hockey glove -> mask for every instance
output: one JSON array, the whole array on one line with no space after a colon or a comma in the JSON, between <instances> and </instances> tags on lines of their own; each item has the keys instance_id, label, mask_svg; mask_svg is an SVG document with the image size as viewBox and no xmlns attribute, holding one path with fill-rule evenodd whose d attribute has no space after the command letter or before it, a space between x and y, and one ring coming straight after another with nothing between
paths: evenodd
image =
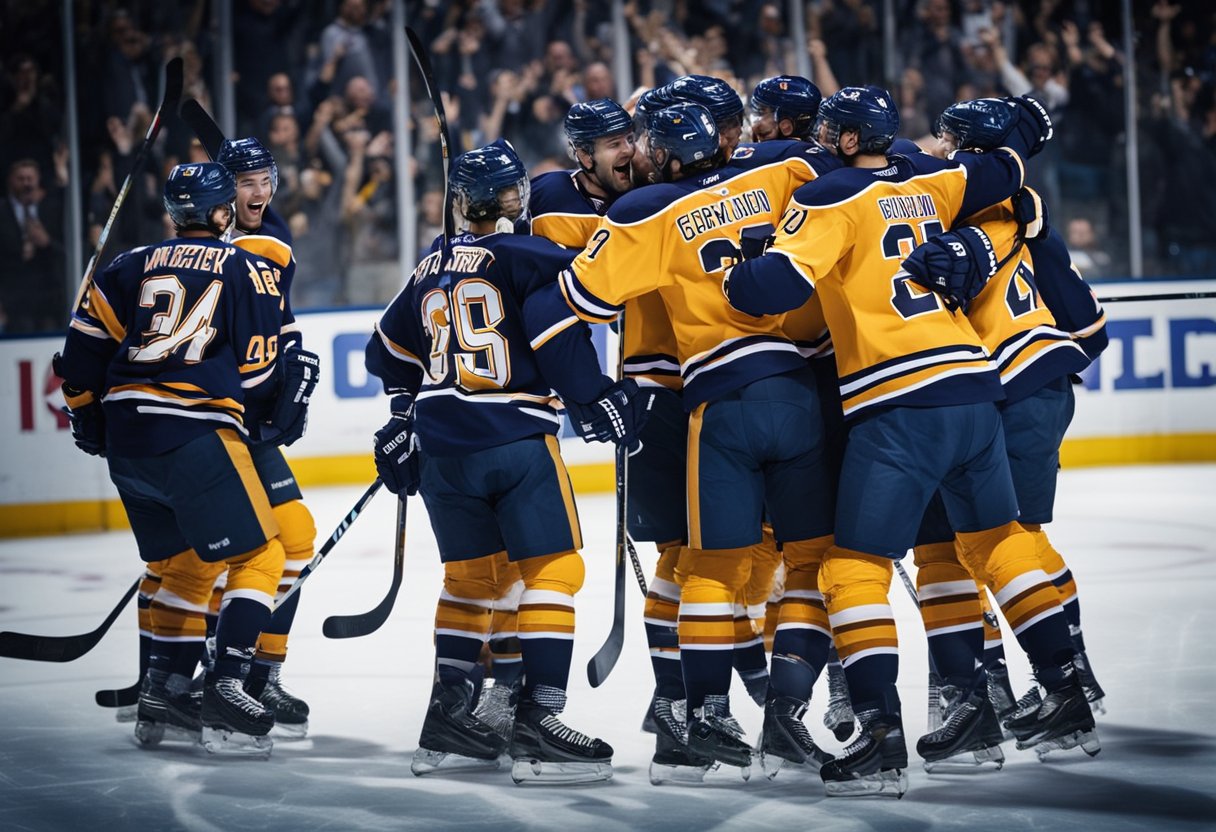
<instances>
[{"instance_id":1,"label":"hockey glove","mask_svg":"<svg viewBox=\"0 0 1216 832\"><path fill-rule=\"evenodd\" d=\"M1037 154L1054 135L1052 121L1045 107L1038 101L1027 96L1005 98L1016 109L1015 120L1002 140L1005 145L1013 149L1025 160Z\"/></svg>"},{"instance_id":2,"label":"hockey glove","mask_svg":"<svg viewBox=\"0 0 1216 832\"><path fill-rule=\"evenodd\" d=\"M997 260L991 241L982 230L968 225L958 229L935 236L919 246L903 261L902 267L914 282L939 294L949 310L963 309L964 313L970 301L976 297L997 270Z\"/></svg>"},{"instance_id":3,"label":"hockey glove","mask_svg":"<svg viewBox=\"0 0 1216 832\"><path fill-rule=\"evenodd\" d=\"M394 396L391 401L392 415L388 423L375 434L374 443L375 467L386 488L401 497L417 493L420 481L420 475L417 438L413 431L413 397L407 394Z\"/></svg>"},{"instance_id":4,"label":"hockey glove","mask_svg":"<svg viewBox=\"0 0 1216 832\"><path fill-rule=\"evenodd\" d=\"M640 390L636 382L628 378L617 382L605 389L597 400L584 404L567 402L566 406L577 433L586 441L612 442L635 450L640 432L647 418L654 399L654 392Z\"/></svg>"},{"instance_id":5,"label":"hockey glove","mask_svg":"<svg viewBox=\"0 0 1216 832\"><path fill-rule=\"evenodd\" d=\"M1032 240L1045 238L1050 230L1048 210L1046 204L1035 190L1028 187L1024 187L1012 197L1013 213L1023 239Z\"/></svg>"},{"instance_id":6,"label":"hockey glove","mask_svg":"<svg viewBox=\"0 0 1216 832\"><path fill-rule=\"evenodd\" d=\"M66 414L69 421L73 439L77 447L91 455L105 457L106 445L104 412L101 404L91 391L76 389L64 381L61 386L66 406L60 409ZM52 370L58 377L63 378L61 354L57 353L52 358Z\"/></svg>"},{"instance_id":7,"label":"hockey glove","mask_svg":"<svg viewBox=\"0 0 1216 832\"><path fill-rule=\"evenodd\" d=\"M740 235L740 253L741 259L751 259L762 256L775 241L775 233L766 233L773 227L766 225L758 230L747 229Z\"/></svg>"},{"instance_id":8,"label":"hockey glove","mask_svg":"<svg viewBox=\"0 0 1216 832\"><path fill-rule=\"evenodd\" d=\"M315 354L293 346L282 353L279 358L282 375L282 382L267 429L263 431L264 439L278 445L290 446L304 435L307 425L307 411L311 396L319 380L319 357Z\"/></svg>"}]
</instances>

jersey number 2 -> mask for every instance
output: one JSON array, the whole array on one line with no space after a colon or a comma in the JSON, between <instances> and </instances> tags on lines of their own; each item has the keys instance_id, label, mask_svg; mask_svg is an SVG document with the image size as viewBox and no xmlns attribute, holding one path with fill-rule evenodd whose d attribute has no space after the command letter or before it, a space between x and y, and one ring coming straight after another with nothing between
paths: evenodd
<instances>
[{"instance_id":1,"label":"jersey number 2","mask_svg":"<svg viewBox=\"0 0 1216 832\"><path fill-rule=\"evenodd\" d=\"M899 271L893 279L891 304L905 320L945 309L939 295L931 290L920 287L911 282L906 272ZM884 234L881 245L884 258L902 260L908 256L916 246L944 231L942 224L937 219L922 221L916 228L910 223L896 223L889 226Z\"/></svg>"}]
</instances>

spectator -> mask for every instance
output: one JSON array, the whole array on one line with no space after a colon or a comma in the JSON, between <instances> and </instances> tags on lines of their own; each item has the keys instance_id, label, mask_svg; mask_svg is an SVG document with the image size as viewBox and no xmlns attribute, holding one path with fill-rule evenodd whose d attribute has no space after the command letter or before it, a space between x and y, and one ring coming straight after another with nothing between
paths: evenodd
<instances>
[{"instance_id":1,"label":"spectator","mask_svg":"<svg viewBox=\"0 0 1216 832\"><path fill-rule=\"evenodd\" d=\"M11 164L8 170L6 199L0 205L0 255L5 265L0 278L0 304L6 317L5 331L12 333L46 332L62 328L67 311L66 282L63 245L63 204L60 190L44 190L39 165L32 159L22 159Z\"/></svg>"},{"instance_id":2,"label":"spectator","mask_svg":"<svg viewBox=\"0 0 1216 832\"><path fill-rule=\"evenodd\" d=\"M342 214L347 239L346 302L359 305L383 305L388 303L400 288L402 275L398 257L395 199L391 155L391 144L386 133L370 139L366 130L350 130L344 136L349 154L349 161L343 185Z\"/></svg>"},{"instance_id":3,"label":"spectator","mask_svg":"<svg viewBox=\"0 0 1216 832\"><path fill-rule=\"evenodd\" d=\"M49 176L53 170L52 149L57 141L61 119L59 106L50 93L51 81L41 74L37 63L29 54L17 53L8 63L8 80L13 96L0 118L0 169L7 169L17 159L31 158L37 162L43 176Z\"/></svg>"},{"instance_id":4,"label":"spectator","mask_svg":"<svg viewBox=\"0 0 1216 832\"><path fill-rule=\"evenodd\" d=\"M150 44L148 36L138 29L125 11L119 10L114 12L109 24L109 39L110 47L106 54L103 72L102 92L105 117L129 118L136 104L146 108L155 106L157 67L149 55Z\"/></svg>"},{"instance_id":5,"label":"spectator","mask_svg":"<svg viewBox=\"0 0 1216 832\"><path fill-rule=\"evenodd\" d=\"M258 119L256 135L264 141L269 141L272 120L277 116L286 115L297 121L297 133L299 127L295 101L293 84L289 75L285 72L279 72L270 76L266 86L267 91L266 96L268 103Z\"/></svg>"},{"instance_id":6,"label":"spectator","mask_svg":"<svg viewBox=\"0 0 1216 832\"><path fill-rule=\"evenodd\" d=\"M363 77L370 84L374 98L380 88L371 43L364 29L368 16L366 0L342 0L337 18L326 27L321 36L321 60L325 63L340 52L333 83L337 89L345 89L349 81L356 77Z\"/></svg>"},{"instance_id":7,"label":"spectator","mask_svg":"<svg viewBox=\"0 0 1216 832\"><path fill-rule=\"evenodd\" d=\"M583 72L582 96L581 100L586 101L597 100L603 98L611 98L615 100L616 96L615 81L610 68L604 63L597 61L588 65Z\"/></svg>"},{"instance_id":8,"label":"spectator","mask_svg":"<svg viewBox=\"0 0 1216 832\"><path fill-rule=\"evenodd\" d=\"M1068 221L1066 231L1066 242L1074 264L1086 278L1100 277L1109 275L1112 259L1104 245L1099 244L1098 236L1091 221L1085 217L1074 217Z\"/></svg>"}]
</instances>

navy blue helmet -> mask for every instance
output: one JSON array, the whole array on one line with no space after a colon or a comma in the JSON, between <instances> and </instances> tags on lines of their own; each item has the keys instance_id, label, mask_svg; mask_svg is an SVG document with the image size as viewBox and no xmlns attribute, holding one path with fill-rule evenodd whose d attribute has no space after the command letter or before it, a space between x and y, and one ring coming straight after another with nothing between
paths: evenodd
<instances>
[{"instance_id":1,"label":"navy blue helmet","mask_svg":"<svg viewBox=\"0 0 1216 832\"><path fill-rule=\"evenodd\" d=\"M782 75L762 80L753 90L749 103L753 112L758 114L764 110L772 111L774 123L788 118L794 125L793 137L804 139L809 138L822 100L822 94L815 84L803 77Z\"/></svg>"},{"instance_id":2,"label":"navy blue helmet","mask_svg":"<svg viewBox=\"0 0 1216 832\"><path fill-rule=\"evenodd\" d=\"M827 145L835 149L839 148L839 137L842 132L855 131L859 133L859 153L880 154L887 152L899 129L899 116L896 104L888 91L878 86L868 85L863 87L853 86L842 88L821 104L816 125L823 124L828 128Z\"/></svg>"},{"instance_id":3,"label":"navy blue helmet","mask_svg":"<svg viewBox=\"0 0 1216 832\"><path fill-rule=\"evenodd\" d=\"M634 119L635 125L635 132L640 133L645 129L647 116L678 102L670 93L669 85L662 85L648 90L639 97L635 105Z\"/></svg>"},{"instance_id":4,"label":"navy blue helmet","mask_svg":"<svg viewBox=\"0 0 1216 832\"><path fill-rule=\"evenodd\" d=\"M654 162L654 151L661 148L668 151L669 158L678 159L684 167L711 159L719 152L719 132L710 111L701 105L689 102L681 102L648 115L646 124L650 157L657 169L664 169L666 165L661 166Z\"/></svg>"},{"instance_id":5,"label":"navy blue helmet","mask_svg":"<svg viewBox=\"0 0 1216 832\"><path fill-rule=\"evenodd\" d=\"M165 182L163 200L164 207L178 230L197 229L209 230L221 234L228 229L226 224L223 228L214 228L210 216L216 207L227 205L230 209L228 223L235 217L236 184L234 176L224 165L214 162L180 164L173 168Z\"/></svg>"},{"instance_id":6,"label":"navy blue helmet","mask_svg":"<svg viewBox=\"0 0 1216 832\"><path fill-rule=\"evenodd\" d=\"M576 103L569 110L564 120L564 132L571 146L589 153L594 150L595 139L633 132L632 120L627 112L616 102L608 98L604 98L582 103Z\"/></svg>"},{"instance_id":7,"label":"navy blue helmet","mask_svg":"<svg viewBox=\"0 0 1216 832\"><path fill-rule=\"evenodd\" d=\"M991 150L1001 146L1017 117L1017 110L1006 101L994 97L960 102L947 107L934 124L933 133L939 138L947 131L957 139L959 149Z\"/></svg>"},{"instance_id":8,"label":"navy blue helmet","mask_svg":"<svg viewBox=\"0 0 1216 832\"><path fill-rule=\"evenodd\" d=\"M235 175L259 170L268 169L271 180L271 196L277 191L278 179L277 165L271 152L255 137L225 140L214 161L221 163Z\"/></svg>"},{"instance_id":9,"label":"navy blue helmet","mask_svg":"<svg viewBox=\"0 0 1216 832\"><path fill-rule=\"evenodd\" d=\"M674 80L667 87L669 95L676 100L696 103L706 108L717 125L724 127L735 118L741 122L744 108L739 95L725 82L719 79L702 75L685 75Z\"/></svg>"},{"instance_id":10,"label":"navy blue helmet","mask_svg":"<svg viewBox=\"0 0 1216 832\"><path fill-rule=\"evenodd\" d=\"M508 141L500 139L489 145L469 151L457 157L452 166L449 183L453 194L453 204L458 214L470 221L494 220L503 217L516 221L527 209L530 188L527 170ZM511 189L517 190L519 202L518 211L509 194L505 204L499 197Z\"/></svg>"}]
</instances>

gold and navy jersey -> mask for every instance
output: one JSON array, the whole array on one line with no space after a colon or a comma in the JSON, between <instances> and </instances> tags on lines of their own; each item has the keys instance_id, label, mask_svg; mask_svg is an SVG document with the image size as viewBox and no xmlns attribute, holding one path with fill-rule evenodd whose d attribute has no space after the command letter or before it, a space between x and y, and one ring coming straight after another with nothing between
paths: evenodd
<instances>
[{"instance_id":1,"label":"gold and navy jersey","mask_svg":"<svg viewBox=\"0 0 1216 832\"><path fill-rule=\"evenodd\" d=\"M1003 391L983 343L961 312L950 313L938 295L913 283L899 265L915 246L982 208L1008 198L1021 186L1024 167L1015 153L1003 149L985 155L960 154L950 163L923 154L889 156L889 165L879 168L848 167L835 170L799 188L780 222L774 243L766 256L746 261L731 270L730 297L750 310L779 311L800 306L812 293L819 294L835 351L844 413L849 418L873 406L956 404L1000 399ZM998 251L1009 250L1012 236L999 240Z\"/></svg>"},{"instance_id":2,"label":"gold and navy jersey","mask_svg":"<svg viewBox=\"0 0 1216 832\"><path fill-rule=\"evenodd\" d=\"M1108 344L1104 311L1093 292L1072 261L1063 237L1052 227L1045 236L1026 242L1034 261L1036 284L1041 300L1051 312L1059 328L1069 333L1081 347L1090 361L1095 360Z\"/></svg>"},{"instance_id":3,"label":"gold and navy jersey","mask_svg":"<svg viewBox=\"0 0 1216 832\"><path fill-rule=\"evenodd\" d=\"M786 201L796 187L816 174L811 147L800 142L773 142L754 146L746 164L729 164L711 172L675 182L638 188L617 200L572 267L561 274L561 287L571 307L585 321L608 322L615 318L626 301L658 291L675 333L686 410L720 397L756 379L785 372L805 365L798 348L784 331L784 318L756 319L732 309L721 292L721 276L737 256L740 236L746 231L776 224Z\"/></svg>"},{"instance_id":4,"label":"gold and navy jersey","mask_svg":"<svg viewBox=\"0 0 1216 832\"><path fill-rule=\"evenodd\" d=\"M302 335L291 307L290 291L296 267L292 250L293 241L291 232L285 220L271 206L264 208L263 223L256 233L246 233L234 227L232 243L261 257L276 276L284 303L283 346L290 342L299 347L303 346ZM273 245L275 240L280 245Z\"/></svg>"},{"instance_id":5,"label":"gold and navy jersey","mask_svg":"<svg viewBox=\"0 0 1216 832\"><path fill-rule=\"evenodd\" d=\"M554 391L567 399L583 403L594 400L611 381L601 373L588 327L569 311L556 285L556 274L569 264L575 253L540 237L497 233L479 237L468 233L452 238L447 254L437 246L422 260L407 283L383 314L366 348L365 359L369 372L381 379L388 394L407 393L415 396L415 430L424 452L437 456L458 456L535 435L556 434L561 422Z\"/></svg>"},{"instance_id":6,"label":"gold and navy jersey","mask_svg":"<svg viewBox=\"0 0 1216 832\"><path fill-rule=\"evenodd\" d=\"M73 314L64 351L64 378L73 387L100 393L107 419L107 446L115 456L148 456L167 452L207 432L229 427L246 432L246 402L273 394L282 318L282 298L271 270L259 268L255 259L228 243L212 238L177 238L122 254L97 276Z\"/></svg>"},{"instance_id":7,"label":"gold and navy jersey","mask_svg":"<svg viewBox=\"0 0 1216 832\"><path fill-rule=\"evenodd\" d=\"M558 171L540 175L532 180L529 210L532 215L531 232L566 247L581 251L598 228L608 203L588 195L578 184L577 171ZM662 300L655 292L626 301L624 312L624 375L634 378L640 385L656 385L675 390L680 388L679 364L676 357L676 340Z\"/></svg>"},{"instance_id":8,"label":"gold and navy jersey","mask_svg":"<svg viewBox=\"0 0 1216 832\"><path fill-rule=\"evenodd\" d=\"M967 309L967 318L983 342L997 367L1007 400L1012 402L1026 397L1054 379L1080 372L1090 361L1069 332L1059 330L1053 315L1041 300L1037 286L1035 263L1025 246L1019 248L989 280ZM1018 232L1011 201L1007 200L966 219L967 224L980 226L990 233L1003 223L1013 235Z\"/></svg>"}]
</instances>

